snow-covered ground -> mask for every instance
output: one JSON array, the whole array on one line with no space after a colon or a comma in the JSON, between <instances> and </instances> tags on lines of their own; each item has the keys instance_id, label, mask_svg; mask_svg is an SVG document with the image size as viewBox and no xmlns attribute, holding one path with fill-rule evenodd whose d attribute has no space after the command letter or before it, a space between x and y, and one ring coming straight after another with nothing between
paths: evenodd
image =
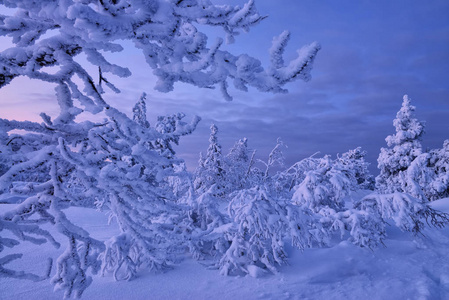
<instances>
[{"instance_id":1,"label":"snow-covered ground","mask_svg":"<svg viewBox=\"0 0 449 300\"><path fill-rule=\"evenodd\" d=\"M423 236L415 237L408 233L403 233L395 227L389 227L385 246L373 251L357 247L347 242L341 242L330 248L311 249L301 252L289 247L289 264L281 267L278 275L267 273L258 278L247 277L222 277L217 270L209 270L199 262L187 258L166 273L140 273L139 277L129 282L123 281L117 282L109 275L103 277L95 276L92 284L84 293L82 299L237 299L423 299L449 299L449 228L441 229L426 229ZM0 278L0 299L63 299L62 291L53 292L53 288L48 280L35 283L30 281ZM92 236L104 240L118 231L116 226L107 224L107 216L94 210L79 208L71 208L68 216L90 232ZM47 256L55 257L65 249L55 249L48 245L38 246L26 243L21 249L24 254L24 258L7 266L41 274ZM449 198L433 202L432 207L449 213ZM0 210L6 210L8 205L1 205Z\"/></svg>"}]
</instances>

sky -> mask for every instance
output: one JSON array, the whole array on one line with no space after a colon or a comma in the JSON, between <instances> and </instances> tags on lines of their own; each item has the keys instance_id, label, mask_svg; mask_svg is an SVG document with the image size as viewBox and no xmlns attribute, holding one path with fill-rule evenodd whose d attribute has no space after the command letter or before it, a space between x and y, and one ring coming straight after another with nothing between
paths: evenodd
<instances>
[{"instance_id":1,"label":"sky","mask_svg":"<svg viewBox=\"0 0 449 300\"><path fill-rule=\"evenodd\" d=\"M265 160L280 136L287 147L284 151L287 165L318 152L334 156L360 146L365 150L373 173L377 172L377 157L381 147L386 147L385 137L394 133L393 120L401 105L403 95L407 93L416 109L416 117L426 122L426 131L422 143L425 148L441 148L444 140L449 138L449 0L377 0L325 0L321 1L301 0L255 0L260 14L269 16L262 23L236 38L235 44L223 47L235 54L245 53L258 58L267 66L268 52L272 38L286 30L291 31L291 39L286 51L286 58L295 58L296 49L317 40L322 47L315 61L311 82L296 81L287 85L289 94L267 94L252 90L246 93L231 89L233 102L225 101L218 90L201 89L184 84L175 84L175 91L166 94L154 91L155 78L150 67L145 64L142 54L127 43L125 52L111 57L112 61L130 68L133 75L127 79L109 78L121 90L121 94L107 93L104 99L130 115L133 106L142 92L148 93L149 122L154 123L157 115L185 112L187 121L197 114L203 119L194 134L182 138L177 153L186 160L189 168L194 170L201 151L207 151L210 124L215 123L219 130L218 137L225 153L240 138L247 137L250 148L257 149L259 158ZM40 121L39 112L57 115L57 104L52 85L19 77L0 90L0 118ZM221 31L208 30L211 43L218 36L225 36ZM245 1L220 0L213 3L241 4ZM0 48L7 48L8 41L0 38Z\"/></svg>"}]
</instances>

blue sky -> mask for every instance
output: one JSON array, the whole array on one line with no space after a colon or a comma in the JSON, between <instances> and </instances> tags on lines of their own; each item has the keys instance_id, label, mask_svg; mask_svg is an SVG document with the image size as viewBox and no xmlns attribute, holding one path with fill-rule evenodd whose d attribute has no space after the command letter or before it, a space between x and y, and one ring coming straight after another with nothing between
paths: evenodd
<instances>
[{"instance_id":1,"label":"blue sky","mask_svg":"<svg viewBox=\"0 0 449 300\"><path fill-rule=\"evenodd\" d=\"M235 45L225 46L235 53L247 53L266 62L272 38L288 28L292 36L285 56L293 58L296 50L305 44L317 41L323 46L315 62L310 83L295 82L288 85L289 94L266 94L251 90L247 93L231 90L235 100L226 103L219 91L203 90L183 84L176 84L173 92L165 94L153 91L155 79L150 68L146 66L140 52L127 45L126 52L111 58L131 69L133 76L127 79L110 78L123 92L118 95L108 93L104 98L129 113L142 91L147 92L150 124L158 114L182 111L190 118L197 114L203 119L195 133L181 140L178 154L186 159L190 168L195 166L199 152L207 149L210 123L215 123L219 129L219 139L225 151L239 138L247 137L250 147L258 150L259 158L265 158L280 136L288 147L285 151L287 162L291 163L318 152L335 155L361 145L367 152L374 173L379 149L386 146L385 137L394 132L392 121L401 105L403 95L408 94L417 108L416 113L418 119L427 121L423 145L431 148L441 147L444 140L449 138L449 0L407 1L328 0L324 1L298 0L255 0L260 13L269 17L248 33L237 37ZM14 119L37 119L41 111L57 114L53 86L18 78L13 83L0 90L0 117ZM220 0L212 2L239 4L244 2ZM210 31L211 35L223 35L219 31ZM3 38L0 42L3 47L8 44Z\"/></svg>"}]
</instances>

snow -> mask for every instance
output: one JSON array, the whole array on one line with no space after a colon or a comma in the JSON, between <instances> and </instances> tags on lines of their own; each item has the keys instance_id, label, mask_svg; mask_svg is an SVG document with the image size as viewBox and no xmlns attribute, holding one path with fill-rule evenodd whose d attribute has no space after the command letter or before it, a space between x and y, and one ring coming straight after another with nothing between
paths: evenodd
<instances>
[{"instance_id":1,"label":"snow","mask_svg":"<svg viewBox=\"0 0 449 300\"><path fill-rule=\"evenodd\" d=\"M140 272L134 280L115 282L111 273L104 276L94 276L92 285L84 292L82 299L256 299L449 299L449 258L446 253L449 246L449 228L440 230L432 228L424 229L425 236L416 236L402 232L396 227L387 227L386 247L372 251L358 247L346 241L340 242L328 248L312 248L301 252L287 245L286 249L289 257L289 264L281 266L276 276L268 272L263 272L256 266L248 268L250 274L246 276L221 276L218 270L210 270L197 261L187 257L172 269L162 273ZM7 278L1 278L0 283L0 299L62 299L63 295L62 291L54 292L48 280L37 282ZM103 241L119 232L117 224L107 225L107 216L101 212L90 209L73 207L67 210L68 217L78 225L89 231L92 237ZM23 260L14 261L14 268L27 271L32 266L38 271L42 268L44 258L52 254L61 253L64 249L55 249L45 244L40 246L24 242L20 251L24 254ZM449 212L449 197L430 203L433 208ZM4 204L2 209L9 209L11 205Z\"/></svg>"}]
</instances>

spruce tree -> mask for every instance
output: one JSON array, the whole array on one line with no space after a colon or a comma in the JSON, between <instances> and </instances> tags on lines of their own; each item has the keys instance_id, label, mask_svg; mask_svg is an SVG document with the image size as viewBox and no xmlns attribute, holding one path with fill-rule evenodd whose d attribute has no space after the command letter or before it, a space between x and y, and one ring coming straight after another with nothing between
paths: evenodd
<instances>
[{"instance_id":1,"label":"spruce tree","mask_svg":"<svg viewBox=\"0 0 449 300\"><path fill-rule=\"evenodd\" d=\"M389 136L385 139L389 148L381 148L381 152L378 158L378 166L380 173L376 178L376 188L382 193L405 192L409 191L412 186L408 182L407 170L415 158L422 153L422 147L420 141L424 131L424 124L416 119L414 115L415 107L411 105L410 98L404 94L402 106L393 122L396 130L395 134Z\"/></svg>"},{"instance_id":2,"label":"spruce tree","mask_svg":"<svg viewBox=\"0 0 449 300\"><path fill-rule=\"evenodd\" d=\"M211 131L209 140L209 144L206 155L205 157L200 157L199 167L196 169L195 174L194 187L198 194L201 194L209 190L212 185L216 184L216 196L223 195L225 184L225 177L224 158L222 154L222 146L219 144L217 135L218 133L218 127L213 123L210 128Z\"/></svg>"}]
</instances>

